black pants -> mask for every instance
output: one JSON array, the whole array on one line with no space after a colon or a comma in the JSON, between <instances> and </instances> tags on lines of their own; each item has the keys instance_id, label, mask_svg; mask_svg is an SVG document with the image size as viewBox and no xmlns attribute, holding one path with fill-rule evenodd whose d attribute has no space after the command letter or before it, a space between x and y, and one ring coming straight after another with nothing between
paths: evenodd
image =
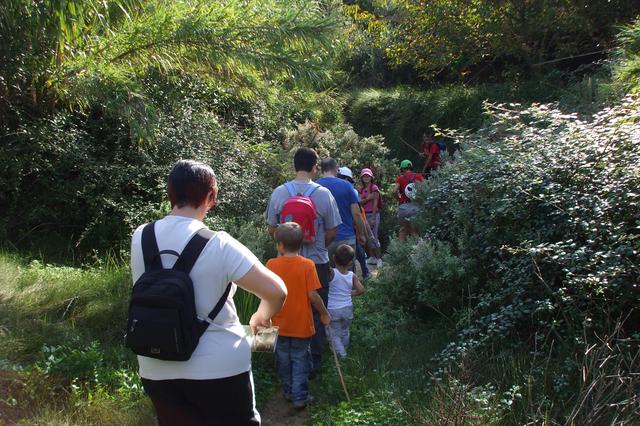
<instances>
[{"instance_id":1,"label":"black pants","mask_svg":"<svg viewBox=\"0 0 640 426\"><path fill-rule=\"evenodd\" d=\"M211 426L260 425L259 417L255 408L250 372L246 372L238 375L220 379L200 380L177 379L171 380L156 380L142 379L144 390L151 399L155 408L159 426Z\"/></svg>"},{"instance_id":2,"label":"black pants","mask_svg":"<svg viewBox=\"0 0 640 426\"><path fill-rule=\"evenodd\" d=\"M326 344L326 335L324 326L321 322L319 313L313 308L313 317L315 330L315 334L311 340L312 369L310 377L314 377L319 371L321 363L321 359L322 353ZM317 290L326 307L328 302L329 280L329 263L323 264L316 264L316 269L322 288Z\"/></svg>"}]
</instances>

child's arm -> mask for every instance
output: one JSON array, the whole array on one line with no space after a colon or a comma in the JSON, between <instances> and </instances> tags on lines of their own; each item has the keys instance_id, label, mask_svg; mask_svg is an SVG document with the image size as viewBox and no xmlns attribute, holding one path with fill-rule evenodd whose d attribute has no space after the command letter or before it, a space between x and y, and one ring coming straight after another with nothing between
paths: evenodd
<instances>
[{"instance_id":1,"label":"child's arm","mask_svg":"<svg viewBox=\"0 0 640 426\"><path fill-rule=\"evenodd\" d=\"M373 214L372 221L375 225L375 216L377 212L378 208L380 194L379 191L375 191L372 195L373 195L373 200L374 200L373 204L372 213Z\"/></svg>"},{"instance_id":2,"label":"child's arm","mask_svg":"<svg viewBox=\"0 0 640 426\"><path fill-rule=\"evenodd\" d=\"M320 319L323 325L328 326L331 320L330 314L326 308L322 299L315 290L308 292L308 296L312 306L320 313Z\"/></svg>"},{"instance_id":3,"label":"child's arm","mask_svg":"<svg viewBox=\"0 0 640 426\"><path fill-rule=\"evenodd\" d=\"M394 186L393 193L396 194L397 198L401 198L401 187L397 180Z\"/></svg>"},{"instance_id":4,"label":"child's arm","mask_svg":"<svg viewBox=\"0 0 640 426\"><path fill-rule=\"evenodd\" d=\"M355 274L353 274L353 281L352 279L353 288L351 293L352 297L358 296L362 295L365 291L365 289L363 285Z\"/></svg>"}]
</instances>

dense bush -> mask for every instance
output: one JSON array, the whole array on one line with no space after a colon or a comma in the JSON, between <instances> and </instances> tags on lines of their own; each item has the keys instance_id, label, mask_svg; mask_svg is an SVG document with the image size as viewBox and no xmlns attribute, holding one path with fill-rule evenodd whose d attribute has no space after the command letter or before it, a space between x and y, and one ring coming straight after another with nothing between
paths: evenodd
<instances>
[{"instance_id":1,"label":"dense bush","mask_svg":"<svg viewBox=\"0 0 640 426\"><path fill-rule=\"evenodd\" d=\"M395 267L385 271L385 279L396 284L386 291L386 295L394 304L404 307L406 311L417 313L423 313L435 310L441 314L448 313L457 308L461 308L465 295L475 289L476 278L471 274L464 263L468 261L462 256L453 255L450 243L439 240L420 239L411 244L404 244L394 239L390 246L385 259Z\"/></svg>"},{"instance_id":2,"label":"dense bush","mask_svg":"<svg viewBox=\"0 0 640 426\"><path fill-rule=\"evenodd\" d=\"M429 303L440 312L464 306L457 314L459 334L436 359L444 366L455 366L461 362L484 365L477 378L490 374L487 358L506 351L531 351L532 368L515 381L523 387L529 379L540 384L540 391L530 393L535 403L554 416L570 415L582 422L595 418L630 419L629 414L638 408L638 400L628 393L638 382L625 359L632 359L640 341L637 310L639 297L637 269L640 265L638 231L640 208L638 199L640 152L640 99L631 95L612 108L606 108L587 121L545 105L523 109L515 105L490 106L491 123L474 134L454 135L461 147L456 161L441 168L434 178L420 187L418 195L423 211L419 220L424 237L420 240L394 246L381 276L390 299L409 308L415 306L397 295L411 295L414 304ZM620 362L614 374L631 387L616 388L604 404L582 404L575 393L592 385L591 378L578 374L583 368L583 361L576 361L586 348L599 342L603 335L621 349L614 354ZM445 296L463 288L454 304ZM541 364L547 356L555 360L552 366Z\"/></svg>"},{"instance_id":3,"label":"dense bush","mask_svg":"<svg viewBox=\"0 0 640 426\"><path fill-rule=\"evenodd\" d=\"M263 177L260 165L266 162L261 156L262 146L250 143L231 127L224 125L214 113L192 108L187 98L175 112L158 114L154 143L137 146L132 142L126 124L104 115L88 116L60 113L51 118L26 123L18 129L17 134L5 141L0 179L5 190L2 195L3 215L6 221L6 236L20 246L36 245L35 240L52 244L58 243L66 253L69 244L85 252L90 249L118 249L126 245L131 231L139 224L167 211L165 191L166 176L172 164L180 158L195 158L211 164L217 174L220 188L219 201L216 212L222 216L243 218L259 211L265 203L270 187Z\"/></svg>"},{"instance_id":4,"label":"dense bush","mask_svg":"<svg viewBox=\"0 0 640 426\"><path fill-rule=\"evenodd\" d=\"M171 164L180 158L191 157L210 163L218 173L221 189L218 211L223 217L247 218L263 207L272 179L267 165L281 129L308 116L318 116L327 122L339 120L341 114L329 114L329 108L304 109L310 105L299 100L327 79L341 26L332 2L231 1L226 3L85 1L76 2L9 0L0 14L0 37L7 41L0 46L0 185L4 188L0 196L0 237L19 247L52 252L63 258L92 251L118 250L125 245L133 226L165 212L164 181Z\"/></svg>"},{"instance_id":5,"label":"dense bush","mask_svg":"<svg viewBox=\"0 0 640 426\"><path fill-rule=\"evenodd\" d=\"M423 79L441 81L466 81L477 78L492 81L512 72L529 74L535 64L561 59L560 66L572 67L604 56L605 49L611 46L616 25L628 22L638 14L638 0L595 0L587 3L567 0L548 1L490 0L434 0L429 2L406 0L392 0L381 2L362 0L349 2L348 12L353 21L350 40L353 47L353 64L361 64L366 72L359 71L375 83L375 78L384 74L385 66L411 66ZM407 72L400 68L386 82ZM382 51L384 55L384 64L379 64Z\"/></svg>"},{"instance_id":6,"label":"dense bush","mask_svg":"<svg viewBox=\"0 0 640 426\"><path fill-rule=\"evenodd\" d=\"M483 102L520 102L523 98L530 102L560 102L563 108L588 113L596 111L600 102L608 97L610 91L604 83L610 81L608 68L593 64L573 73L552 71L531 79L522 79L516 75L506 83L484 84L463 84L437 85L430 88L422 89L401 86L389 89L365 89L354 92L346 107L346 115L356 132L364 136L383 135L393 156L399 157L417 158L417 154L406 143L419 150L421 134L433 125L441 128L478 130L485 120ZM452 139L449 144L455 145Z\"/></svg>"}]
</instances>

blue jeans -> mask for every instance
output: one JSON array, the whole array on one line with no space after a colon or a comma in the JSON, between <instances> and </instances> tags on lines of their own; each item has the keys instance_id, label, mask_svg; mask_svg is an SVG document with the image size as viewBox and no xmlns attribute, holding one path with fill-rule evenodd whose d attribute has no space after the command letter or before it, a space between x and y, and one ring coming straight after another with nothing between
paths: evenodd
<instances>
[{"instance_id":1,"label":"blue jeans","mask_svg":"<svg viewBox=\"0 0 640 426\"><path fill-rule=\"evenodd\" d=\"M356 247L356 258L360 265L362 273L363 279L367 278L368 277L370 273L366 262L366 253L364 248L359 244L357 244Z\"/></svg>"},{"instance_id":2,"label":"blue jeans","mask_svg":"<svg viewBox=\"0 0 640 426\"><path fill-rule=\"evenodd\" d=\"M312 365L310 347L311 338L307 339L283 336L279 336L276 345L276 363L278 374L282 384L282 388L285 395L290 395L292 402L306 402L308 398L308 385L309 375Z\"/></svg>"}]
</instances>

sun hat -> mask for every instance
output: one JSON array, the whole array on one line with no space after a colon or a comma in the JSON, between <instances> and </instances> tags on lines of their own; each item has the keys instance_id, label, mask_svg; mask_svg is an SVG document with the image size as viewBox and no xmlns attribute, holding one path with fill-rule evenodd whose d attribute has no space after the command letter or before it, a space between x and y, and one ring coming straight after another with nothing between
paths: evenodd
<instances>
[{"instance_id":1,"label":"sun hat","mask_svg":"<svg viewBox=\"0 0 640 426\"><path fill-rule=\"evenodd\" d=\"M412 163L410 160L406 159L404 160L402 160L400 164L400 168L401 170L406 169L413 168Z\"/></svg>"},{"instance_id":2,"label":"sun hat","mask_svg":"<svg viewBox=\"0 0 640 426\"><path fill-rule=\"evenodd\" d=\"M363 168L360 173L360 177L367 175L373 178L373 172L368 168Z\"/></svg>"},{"instance_id":3,"label":"sun hat","mask_svg":"<svg viewBox=\"0 0 640 426\"><path fill-rule=\"evenodd\" d=\"M342 175L351 179L353 179L353 174L351 170L347 167L341 167L339 168L338 169L338 174Z\"/></svg>"}]
</instances>

